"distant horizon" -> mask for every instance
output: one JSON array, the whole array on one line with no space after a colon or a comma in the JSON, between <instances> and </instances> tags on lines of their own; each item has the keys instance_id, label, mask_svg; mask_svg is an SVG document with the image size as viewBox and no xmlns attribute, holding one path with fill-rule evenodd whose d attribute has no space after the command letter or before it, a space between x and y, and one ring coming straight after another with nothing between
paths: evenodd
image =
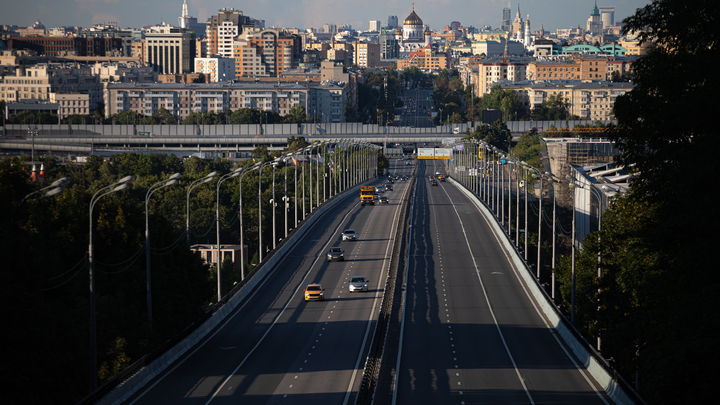
<instances>
[{"instance_id":1,"label":"distant horizon","mask_svg":"<svg viewBox=\"0 0 720 405\"><path fill-rule=\"evenodd\" d=\"M326 24L349 25L355 30L366 31L370 20L380 20L385 27L389 16L397 15L400 26L413 9L413 2L370 0L342 4L329 0L261 0L256 3L240 5L229 1L213 0L187 0L189 15L198 19L198 23L203 23L222 8L233 8L254 19L264 20L267 28L292 28L305 29L322 27ZM5 7L0 25L31 26L38 20L48 29L65 26L88 28L96 24L109 24L116 23L119 28L139 28L166 23L177 26L182 10L183 0L159 0L149 4L144 0L58 0L54 1L38 0L36 4L28 7ZM459 21L463 27L473 27L479 30L487 24L494 29L500 29L503 8L509 5L507 0L431 0L415 3L415 12L431 30L440 31L454 21ZM523 21L529 14L532 31L540 30L541 24L546 31L554 32L559 28L585 28L596 0L531 0L518 3ZM597 2L597 7L615 7L614 17L616 22L633 15L637 8L650 4L651 0L618 0L606 3L602 0ZM510 6L512 22L517 12L518 2ZM145 10L138 14L137 9Z\"/></svg>"}]
</instances>

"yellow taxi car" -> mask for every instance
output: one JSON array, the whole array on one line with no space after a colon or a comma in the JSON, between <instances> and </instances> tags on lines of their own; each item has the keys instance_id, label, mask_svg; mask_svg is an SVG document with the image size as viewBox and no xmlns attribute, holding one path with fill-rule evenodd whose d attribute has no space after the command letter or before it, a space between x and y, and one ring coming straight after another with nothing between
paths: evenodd
<instances>
[{"instance_id":1,"label":"yellow taxi car","mask_svg":"<svg viewBox=\"0 0 720 405\"><path fill-rule=\"evenodd\" d=\"M309 301L313 300L324 301L324 290L320 284L316 283L311 283L306 287L304 297L305 301Z\"/></svg>"}]
</instances>

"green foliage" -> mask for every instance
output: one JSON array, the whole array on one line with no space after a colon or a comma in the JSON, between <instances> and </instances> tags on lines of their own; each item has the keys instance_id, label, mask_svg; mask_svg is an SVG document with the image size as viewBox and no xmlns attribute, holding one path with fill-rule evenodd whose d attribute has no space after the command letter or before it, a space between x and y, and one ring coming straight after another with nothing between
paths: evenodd
<instances>
[{"instance_id":1,"label":"green foliage","mask_svg":"<svg viewBox=\"0 0 720 405\"><path fill-rule=\"evenodd\" d=\"M6 122L8 124L58 124L58 117L57 115L36 111L25 110L15 115L7 117Z\"/></svg>"},{"instance_id":2,"label":"green foliage","mask_svg":"<svg viewBox=\"0 0 720 405\"><path fill-rule=\"evenodd\" d=\"M559 120L566 120L569 116L569 102L564 99L562 94L552 94L539 105L534 107L531 112L531 118L536 121Z\"/></svg>"},{"instance_id":3,"label":"green foliage","mask_svg":"<svg viewBox=\"0 0 720 405\"><path fill-rule=\"evenodd\" d=\"M299 104L295 104L289 111L283 119L284 122L289 123L293 123L300 124L305 123L310 121L310 117L306 114L306 110L303 106Z\"/></svg>"},{"instance_id":4,"label":"green foliage","mask_svg":"<svg viewBox=\"0 0 720 405\"><path fill-rule=\"evenodd\" d=\"M637 171L628 194L617 200L603 218L602 233L586 237L576 268L582 284L578 286L578 323L590 336L601 334L603 353L628 381L640 383L642 397L650 403L711 403L716 391L708 380L720 358L720 339L715 331L720 329L719 310L720 275L714 254L718 244L714 232L720 225L717 215L709 214L706 208L715 206L720 196L717 188L708 185L704 176L719 170L716 155L720 142L712 115L696 115L697 105L708 111L719 111L720 101L714 96L720 86L720 78L708 67L720 62L715 16L720 12L720 3L708 0L694 2L692 7L680 0L655 0L625 20L625 32L637 32L641 43L654 42L656 46L632 65L635 73L633 90L617 99L613 109L619 127L608 134L620 149L619 164L636 165ZM602 279L594 277L598 251L602 254ZM565 267L562 277L566 296L568 279ZM597 311L597 297L602 308ZM692 120L678 119L691 116Z\"/></svg>"},{"instance_id":5,"label":"green foliage","mask_svg":"<svg viewBox=\"0 0 720 405\"><path fill-rule=\"evenodd\" d=\"M304 136L299 136L296 138L295 136L291 136L287 141L288 145L286 149L286 153L292 153L304 148L309 145Z\"/></svg>"},{"instance_id":6,"label":"green foliage","mask_svg":"<svg viewBox=\"0 0 720 405\"><path fill-rule=\"evenodd\" d=\"M502 150L508 150L512 136L510 131L504 123L499 120L490 125L477 125L474 132L463 138L466 139L475 139L484 141Z\"/></svg>"},{"instance_id":7,"label":"green foliage","mask_svg":"<svg viewBox=\"0 0 720 405\"><path fill-rule=\"evenodd\" d=\"M517 143L510 151L511 155L527 163L531 166L537 168L541 168L541 155L542 145L537 130L534 129L529 132L521 135Z\"/></svg>"},{"instance_id":8,"label":"green foliage","mask_svg":"<svg viewBox=\"0 0 720 405\"><path fill-rule=\"evenodd\" d=\"M490 93L484 96L481 100L481 108L486 109L490 109L501 110L504 118L506 120L525 117L526 113L524 108L517 99L515 92L509 89L502 89L499 85L495 85L491 89Z\"/></svg>"}]
</instances>

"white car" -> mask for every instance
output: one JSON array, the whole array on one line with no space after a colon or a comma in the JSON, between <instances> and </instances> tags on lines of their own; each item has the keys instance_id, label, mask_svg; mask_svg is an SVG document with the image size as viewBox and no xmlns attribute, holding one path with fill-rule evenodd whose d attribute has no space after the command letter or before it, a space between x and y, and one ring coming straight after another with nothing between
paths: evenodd
<instances>
[{"instance_id":1,"label":"white car","mask_svg":"<svg viewBox=\"0 0 720 405\"><path fill-rule=\"evenodd\" d=\"M342 241L351 240L355 241L356 239L357 241L357 235L354 229L345 229L342 234Z\"/></svg>"},{"instance_id":2,"label":"white car","mask_svg":"<svg viewBox=\"0 0 720 405\"><path fill-rule=\"evenodd\" d=\"M362 291L368 292L368 284L369 280L365 277L361 276L355 276L351 278L349 285L349 292Z\"/></svg>"}]
</instances>

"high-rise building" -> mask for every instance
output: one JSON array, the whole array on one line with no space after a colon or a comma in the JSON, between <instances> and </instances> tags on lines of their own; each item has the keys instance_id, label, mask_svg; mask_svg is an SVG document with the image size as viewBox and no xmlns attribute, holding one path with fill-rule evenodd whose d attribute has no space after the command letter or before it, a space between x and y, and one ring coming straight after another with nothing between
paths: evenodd
<instances>
[{"instance_id":1,"label":"high-rise building","mask_svg":"<svg viewBox=\"0 0 720 405\"><path fill-rule=\"evenodd\" d=\"M193 60L196 54L195 48L196 44L195 39L195 32L173 27L168 24L161 26L156 26L151 28L152 32L145 33L145 62L151 64L156 72L160 74L179 74L193 71Z\"/></svg>"},{"instance_id":2,"label":"high-rise building","mask_svg":"<svg viewBox=\"0 0 720 405\"><path fill-rule=\"evenodd\" d=\"M614 19L614 15L615 7L599 7L599 10L601 15L601 19L603 23L603 27L611 27L615 25Z\"/></svg>"},{"instance_id":3,"label":"high-rise building","mask_svg":"<svg viewBox=\"0 0 720 405\"><path fill-rule=\"evenodd\" d=\"M518 3L518 8L515 19L513 21L511 29L512 29L511 34L515 36L518 32L522 32L524 28L524 23L521 16L520 11L519 5Z\"/></svg>"},{"instance_id":4,"label":"high-rise building","mask_svg":"<svg viewBox=\"0 0 720 405\"><path fill-rule=\"evenodd\" d=\"M300 52L301 40L298 35L289 34L273 29L264 29L257 27L249 27L233 41L233 57L235 61L235 77L249 77L264 76L275 77L287 70L296 67Z\"/></svg>"},{"instance_id":5,"label":"high-rise building","mask_svg":"<svg viewBox=\"0 0 720 405\"><path fill-rule=\"evenodd\" d=\"M502 16L501 25L500 29L504 31L509 31L511 28L511 24L510 20L511 12L510 6L508 3L508 7L502 9Z\"/></svg>"},{"instance_id":6,"label":"high-rise building","mask_svg":"<svg viewBox=\"0 0 720 405\"><path fill-rule=\"evenodd\" d=\"M379 36L378 34L378 42L380 46L380 58L383 60L391 59L395 59L399 58L399 42L394 34L388 34L383 30Z\"/></svg>"},{"instance_id":7,"label":"high-rise building","mask_svg":"<svg viewBox=\"0 0 720 405\"><path fill-rule=\"evenodd\" d=\"M398 28L398 22L399 24L398 18L396 15L392 15L388 17L388 21L387 28L390 29L394 29Z\"/></svg>"},{"instance_id":8,"label":"high-rise building","mask_svg":"<svg viewBox=\"0 0 720 405\"><path fill-rule=\"evenodd\" d=\"M379 32L382 27L382 24L380 20L370 20L368 24L368 31L373 32Z\"/></svg>"},{"instance_id":9,"label":"high-rise building","mask_svg":"<svg viewBox=\"0 0 720 405\"><path fill-rule=\"evenodd\" d=\"M354 62L357 66L369 68L374 68L380 65L380 45L371 43L362 43L356 42L355 47Z\"/></svg>"},{"instance_id":10,"label":"high-rise building","mask_svg":"<svg viewBox=\"0 0 720 405\"><path fill-rule=\"evenodd\" d=\"M225 57L233 57L233 38L243 32L243 26L249 24L249 17L243 15L242 11L232 8L228 9L224 8L219 10L217 15L211 16L206 23L206 35L208 39L207 48L207 56L217 55Z\"/></svg>"},{"instance_id":11,"label":"high-rise building","mask_svg":"<svg viewBox=\"0 0 720 405\"><path fill-rule=\"evenodd\" d=\"M595 1L595 5L591 11L591 15L587 21L587 30L590 35L601 35L603 27L603 22L601 18L600 12Z\"/></svg>"}]
</instances>

